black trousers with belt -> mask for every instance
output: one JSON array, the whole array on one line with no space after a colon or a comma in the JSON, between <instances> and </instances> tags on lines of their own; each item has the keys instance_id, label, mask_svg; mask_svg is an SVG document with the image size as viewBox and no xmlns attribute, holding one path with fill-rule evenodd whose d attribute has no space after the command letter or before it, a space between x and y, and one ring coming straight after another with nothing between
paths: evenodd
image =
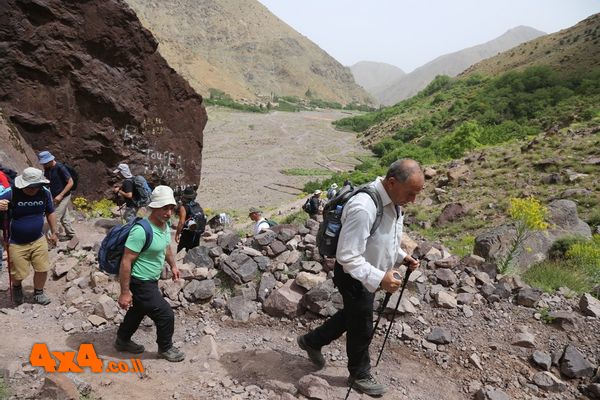
<instances>
[{"instance_id":1,"label":"black trousers with belt","mask_svg":"<svg viewBox=\"0 0 600 400\"><path fill-rule=\"evenodd\" d=\"M343 271L343 267L336 262L334 270L334 282L343 298L343 309L339 311L317 328L306 335L305 340L309 346L319 349L337 339L346 331L346 349L348 360L348 368L350 375L356 378L362 378L369 374L371 368L369 352L369 339L373 329L373 315L374 293L370 293L360 282Z\"/></svg>"},{"instance_id":2,"label":"black trousers with belt","mask_svg":"<svg viewBox=\"0 0 600 400\"><path fill-rule=\"evenodd\" d=\"M128 310L117 332L117 337L121 340L127 342L137 330L141 322L146 315L153 320L156 326L157 334L157 343L160 351L167 351L173 346L172 342L172 338L174 331L174 314L170 306L161 294L158 285L158 281L145 281L130 277L130 288L133 300L133 304Z\"/></svg>"}]
</instances>

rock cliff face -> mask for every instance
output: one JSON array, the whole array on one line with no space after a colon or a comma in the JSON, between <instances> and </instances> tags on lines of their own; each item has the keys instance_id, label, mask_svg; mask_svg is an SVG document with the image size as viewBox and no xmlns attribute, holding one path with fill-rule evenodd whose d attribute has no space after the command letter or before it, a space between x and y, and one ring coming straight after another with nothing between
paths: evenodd
<instances>
[{"instance_id":1,"label":"rock cliff face","mask_svg":"<svg viewBox=\"0 0 600 400\"><path fill-rule=\"evenodd\" d=\"M120 0L95 1L85 0L1 0L0 17L0 105L7 120L14 125L34 150L49 149L59 160L67 162L79 171L81 193L95 197L106 190L110 172L120 161L128 162L134 173L144 173L153 183L185 184L198 182L200 178L204 128L207 118L201 97L170 67L157 51L157 43L149 31L142 27L134 12Z\"/></svg>"}]
</instances>

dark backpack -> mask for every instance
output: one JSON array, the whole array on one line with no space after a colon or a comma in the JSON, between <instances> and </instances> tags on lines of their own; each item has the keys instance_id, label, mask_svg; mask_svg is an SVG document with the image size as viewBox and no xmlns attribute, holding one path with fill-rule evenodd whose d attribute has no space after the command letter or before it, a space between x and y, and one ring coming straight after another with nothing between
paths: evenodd
<instances>
[{"instance_id":1,"label":"dark backpack","mask_svg":"<svg viewBox=\"0 0 600 400\"><path fill-rule=\"evenodd\" d=\"M205 229L207 223L207 219L202 208L196 201L192 201L184 205L186 212L186 229L196 232L203 233Z\"/></svg>"},{"instance_id":2,"label":"dark backpack","mask_svg":"<svg viewBox=\"0 0 600 400\"><path fill-rule=\"evenodd\" d=\"M140 175L138 175L133 178L134 191L132 200L136 207L144 207L150 203L150 198L152 191L145 178Z\"/></svg>"},{"instance_id":3,"label":"dark backpack","mask_svg":"<svg viewBox=\"0 0 600 400\"><path fill-rule=\"evenodd\" d=\"M383 205L381 197L375 188L369 183L355 189L350 186L345 186L339 191L337 195L326 204L323 211L323 220L320 224L316 239L319 252L322 256L336 257L337 245L342 225L341 222L341 214L346 203L355 195L359 193L366 193L370 196L377 208L376 218L370 231L371 236L380 225L383 214Z\"/></svg>"},{"instance_id":4,"label":"dark backpack","mask_svg":"<svg viewBox=\"0 0 600 400\"><path fill-rule=\"evenodd\" d=\"M311 215L317 214L318 212L318 202L316 206L315 205L315 201L312 201L313 197L311 195L306 201L302 208L306 212Z\"/></svg>"},{"instance_id":5,"label":"dark backpack","mask_svg":"<svg viewBox=\"0 0 600 400\"><path fill-rule=\"evenodd\" d=\"M150 245L153 239L153 232L148 220L138 217L126 224L122 225L117 225L111 229L101 243L98 253L98 261L100 270L104 271L110 274L118 274L121 261L124 251L126 241L131 230L136 224L142 226L146 235L146 239L141 252L145 251Z\"/></svg>"},{"instance_id":6,"label":"dark backpack","mask_svg":"<svg viewBox=\"0 0 600 400\"><path fill-rule=\"evenodd\" d=\"M69 190L72 192L76 190L78 185L79 179L79 175L77 171L73 168L67 164L63 164L65 168L66 168L70 175L73 180L73 185L71 189ZM66 186L66 181L65 184Z\"/></svg>"}]
</instances>

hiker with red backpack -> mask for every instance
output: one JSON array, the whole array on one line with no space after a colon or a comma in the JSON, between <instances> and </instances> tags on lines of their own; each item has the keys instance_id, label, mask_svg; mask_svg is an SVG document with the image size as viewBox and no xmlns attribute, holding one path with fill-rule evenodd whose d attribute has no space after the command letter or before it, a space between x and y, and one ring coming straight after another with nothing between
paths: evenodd
<instances>
[{"instance_id":1,"label":"hiker with red backpack","mask_svg":"<svg viewBox=\"0 0 600 400\"><path fill-rule=\"evenodd\" d=\"M424 184L424 176L419 164L413 160L406 159L393 162L384 178L378 178L368 186L356 191L345 204L336 205L334 213L339 214L339 219L330 220L325 218L332 235L340 234L336 240L334 276L333 280L343 298L343 308L317 328L297 338L297 343L315 365L321 368L326 364L320 349L346 333L346 351L348 358L349 386L371 396L382 396L386 391L386 387L375 379L371 373L369 347L373 332L373 314L375 293L379 288L388 293L396 292L403 283L393 268L396 264L405 263L410 271L416 269L420 263L400 248L403 228L403 218L402 207L414 201ZM376 230L372 227L377 223Z\"/></svg>"},{"instance_id":2,"label":"hiker with red backpack","mask_svg":"<svg viewBox=\"0 0 600 400\"><path fill-rule=\"evenodd\" d=\"M50 266L47 240L43 233L44 221L45 216L50 227L51 236L47 239L56 246L57 241L56 216L51 194L45 186L49 182L44 176L41 170L34 168L26 168L23 173L15 178L14 186L3 191L0 195L0 212L11 211L9 223L5 223L9 232L9 243L8 247L11 290L14 302L19 306L25 300L21 283L30 273L30 265L34 271L33 283L34 289L33 301L38 304L46 305L51 302L50 298L43 292Z\"/></svg>"},{"instance_id":3,"label":"hiker with red backpack","mask_svg":"<svg viewBox=\"0 0 600 400\"><path fill-rule=\"evenodd\" d=\"M65 233L64 240L70 240L75 236L75 232L72 226L73 218L70 213L71 203L71 190L73 189L75 182L69 170L64 164L57 162L54 156L48 151L43 151L38 154L38 162L44 167L44 176L49 180L50 191L52 195L55 208L56 217L60 222L64 229Z\"/></svg>"},{"instance_id":4,"label":"hiker with red backpack","mask_svg":"<svg viewBox=\"0 0 600 400\"><path fill-rule=\"evenodd\" d=\"M175 240L178 244L177 249L177 253L183 249L189 250L199 245L201 236L205 229L207 220L203 210L199 203L196 201L197 193L194 187L189 186L184 189L181 197L181 201L177 209L179 220L175 236Z\"/></svg>"},{"instance_id":5,"label":"hiker with red backpack","mask_svg":"<svg viewBox=\"0 0 600 400\"><path fill-rule=\"evenodd\" d=\"M184 361L185 354L173 346L172 338L174 331L174 314L169 304L162 295L158 285L158 281L163 270L165 260L171 268L174 282L180 276L170 244L171 237L169 221L177 205L171 187L161 185L156 187L152 193L148 207L150 211L148 218L135 220L127 235L118 273L119 273L121 291L118 301L119 307L128 310L118 330L114 346L119 351L137 354L144 352L145 347L130 340L146 315L155 322L157 334L158 356L172 362Z\"/></svg>"}]
</instances>

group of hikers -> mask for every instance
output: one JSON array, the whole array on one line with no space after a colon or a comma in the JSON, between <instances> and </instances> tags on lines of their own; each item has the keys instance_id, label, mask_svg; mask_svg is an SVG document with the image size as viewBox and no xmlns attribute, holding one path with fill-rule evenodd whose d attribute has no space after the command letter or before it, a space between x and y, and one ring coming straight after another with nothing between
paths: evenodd
<instances>
[{"instance_id":1,"label":"group of hikers","mask_svg":"<svg viewBox=\"0 0 600 400\"><path fill-rule=\"evenodd\" d=\"M414 200L424 186L424 176L420 165L415 160L403 159L391 164L385 177L380 177L368 184L368 190L357 190L347 197L345 204L336 206L341 226L333 251L335 257L334 282L343 299L343 308L314 330L297 337L297 344L318 368L326 366L321 349L346 333L346 352L348 357L349 385L369 395L380 396L386 392L386 387L375 379L371 373L369 349L373 331L374 294L380 289L389 294L397 291L403 283L392 268L403 263L412 272L420 263L400 248L403 228L403 207ZM145 315L151 318L156 326L159 357L174 362L185 360L185 353L173 346L174 313L160 292L158 283L165 261L169 265L173 280L179 279L179 273L171 246L170 221L174 214L180 216L175 235L177 252L197 246L206 221L196 217L202 210L196 200L197 194L194 187L186 187L177 202L173 189L164 185L156 186L147 196L148 217L141 219L136 216L141 203L136 197L136 188L143 186L143 182L136 181L127 164L119 164L115 172L123 178L122 183L114 187L114 193L125 200L125 219L131 225L125 240L119 266L120 293L117 304L128 311L118 329L114 345L118 351L138 354L145 351L144 346L131 340ZM74 180L66 166L56 161L51 152L43 151L37 156L44 169L27 168L6 187L0 176L0 211L4 216L10 207L10 217L3 220L5 245L9 246L11 283L15 304L23 303L22 282L33 268L34 303L46 305L51 301L43 291L50 265L47 244L74 237L69 206ZM257 234L272 227L271 222L262 216L261 210L253 207L249 211L249 218L254 222L253 233ZM315 220L325 204L320 199L321 191L316 190L309 200L318 206L309 213ZM58 220L64 228L64 237L58 238ZM44 218L49 224L49 237L44 236ZM333 202L337 195L332 194L329 200ZM328 188L337 192L337 185Z\"/></svg>"}]
</instances>

